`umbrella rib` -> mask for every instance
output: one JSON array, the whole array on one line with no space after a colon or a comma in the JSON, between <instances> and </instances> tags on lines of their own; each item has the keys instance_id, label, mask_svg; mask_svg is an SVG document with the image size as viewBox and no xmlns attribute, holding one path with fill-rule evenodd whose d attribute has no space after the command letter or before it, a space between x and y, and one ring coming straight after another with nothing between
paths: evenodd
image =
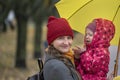
<instances>
[{"instance_id":1,"label":"umbrella rib","mask_svg":"<svg viewBox=\"0 0 120 80\"><path fill-rule=\"evenodd\" d=\"M92 0L88 2L81 7L77 10L69 17L68 16L68 20L76 13L81 9L88 4L94 0Z\"/></svg>"},{"instance_id":2,"label":"umbrella rib","mask_svg":"<svg viewBox=\"0 0 120 80\"><path fill-rule=\"evenodd\" d=\"M112 21L114 21L115 18L120 8L120 5L119 5L115 14Z\"/></svg>"},{"instance_id":3,"label":"umbrella rib","mask_svg":"<svg viewBox=\"0 0 120 80\"><path fill-rule=\"evenodd\" d=\"M119 57L120 53L119 55L120 51L120 38L119 36L118 48L116 58L114 68L114 72L113 76L116 77L118 73L118 67Z\"/></svg>"}]
</instances>

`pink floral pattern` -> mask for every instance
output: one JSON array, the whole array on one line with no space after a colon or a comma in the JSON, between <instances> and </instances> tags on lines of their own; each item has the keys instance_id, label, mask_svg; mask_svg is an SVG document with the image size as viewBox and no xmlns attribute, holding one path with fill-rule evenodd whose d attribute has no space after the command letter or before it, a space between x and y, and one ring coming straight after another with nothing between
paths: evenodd
<instances>
[{"instance_id":1,"label":"pink floral pattern","mask_svg":"<svg viewBox=\"0 0 120 80\"><path fill-rule=\"evenodd\" d=\"M91 44L90 45L86 45L87 50L83 53L80 56L80 60L75 60L75 64L78 71L81 75L83 80L106 80L107 74L109 70L108 67L110 59L110 53L108 49L109 45L110 47L110 42L114 36L115 32L115 27L113 23L111 21L104 19L98 18L100 19L96 19L94 20L96 23L96 31L95 31L93 39Z\"/></svg>"}]
</instances>

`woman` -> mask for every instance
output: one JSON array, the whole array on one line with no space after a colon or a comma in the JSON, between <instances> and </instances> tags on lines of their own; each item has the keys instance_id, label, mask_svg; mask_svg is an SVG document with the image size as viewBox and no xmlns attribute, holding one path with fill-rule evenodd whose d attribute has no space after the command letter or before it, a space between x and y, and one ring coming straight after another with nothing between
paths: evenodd
<instances>
[{"instance_id":1,"label":"woman","mask_svg":"<svg viewBox=\"0 0 120 80\"><path fill-rule=\"evenodd\" d=\"M76 72L73 62L74 61L69 59L72 59L73 55L72 55L70 50L73 39L73 33L71 28L70 27L70 26L67 21L63 18L57 18L53 16L50 16L48 20L47 29L48 27L47 34L47 38L48 44L49 46L47 51L46 52L45 62L44 69L43 68L44 72L43 71L44 78L46 80L81 80L78 73Z\"/></svg>"}]
</instances>

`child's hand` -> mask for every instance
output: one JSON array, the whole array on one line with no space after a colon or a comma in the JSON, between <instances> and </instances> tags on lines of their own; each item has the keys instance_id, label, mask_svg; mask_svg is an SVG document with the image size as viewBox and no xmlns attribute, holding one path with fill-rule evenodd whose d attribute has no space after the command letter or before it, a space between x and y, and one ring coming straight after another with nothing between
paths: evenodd
<instances>
[{"instance_id":1,"label":"child's hand","mask_svg":"<svg viewBox=\"0 0 120 80\"><path fill-rule=\"evenodd\" d=\"M84 47L82 48L78 46L77 46L71 50L75 51L74 52L74 55L76 59L79 59L80 54L85 51L86 51L86 48Z\"/></svg>"},{"instance_id":2,"label":"child's hand","mask_svg":"<svg viewBox=\"0 0 120 80\"><path fill-rule=\"evenodd\" d=\"M76 47L71 50L73 50L75 54L79 54L87 50L86 49L85 47L75 46Z\"/></svg>"}]
</instances>

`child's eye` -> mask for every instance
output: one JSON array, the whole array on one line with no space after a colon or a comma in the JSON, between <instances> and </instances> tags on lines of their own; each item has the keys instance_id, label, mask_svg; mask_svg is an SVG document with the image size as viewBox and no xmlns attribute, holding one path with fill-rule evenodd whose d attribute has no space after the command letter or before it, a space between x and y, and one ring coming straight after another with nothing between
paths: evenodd
<instances>
[{"instance_id":1,"label":"child's eye","mask_svg":"<svg viewBox=\"0 0 120 80\"><path fill-rule=\"evenodd\" d=\"M87 33L86 36L93 36L93 34Z\"/></svg>"},{"instance_id":2,"label":"child's eye","mask_svg":"<svg viewBox=\"0 0 120 80\"><path fill-rule=\"evenodd\" d=\"M90 34L88 35L92 36L94 35Z\"/></svg>"}]
</instances>

